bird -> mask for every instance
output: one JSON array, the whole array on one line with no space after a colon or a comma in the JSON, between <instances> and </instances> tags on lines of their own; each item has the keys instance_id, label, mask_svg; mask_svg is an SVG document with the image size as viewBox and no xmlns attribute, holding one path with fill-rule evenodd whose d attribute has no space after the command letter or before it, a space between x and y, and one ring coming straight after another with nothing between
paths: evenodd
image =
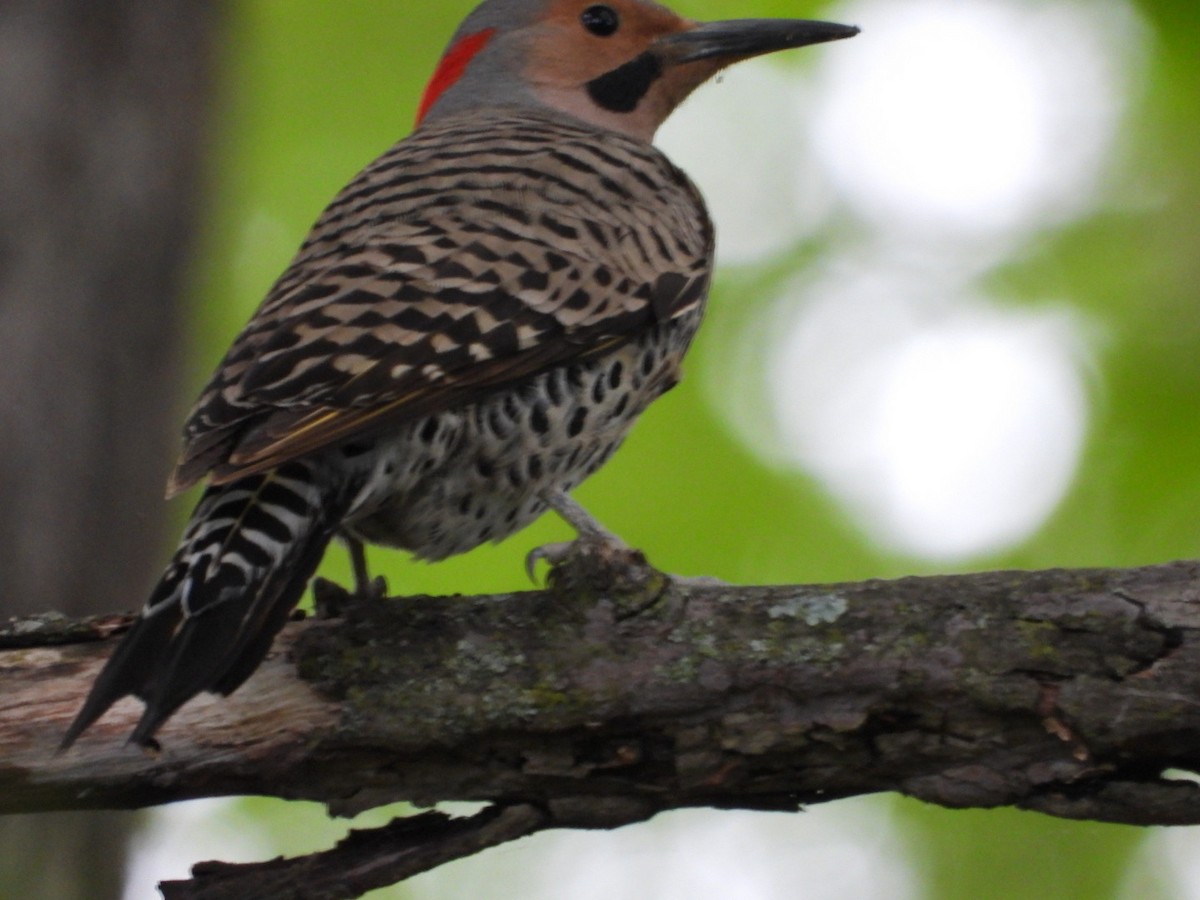
<instances>
[{"instance_id":1,"label":"bird","mask_svg":"<svg viewBox=\"0 0 1200 900\"><path fill-rule=\"evenodd\" d=\"M415 129L354 177L321 214L294 258L230 347L185 422L181 455L168 483L168 499L201 482L206 484L175 553L136 619L102 669L61 743L65 751L119 699L134 694L145 706L128 741L154 748L156 731L186 702L203 691L228 696L253 673L299 602L329 543L339 537L349 546L358 594L380 593L367 574L364 543L400 549L434 562L510 536L552 509L574 527L579 540L618 541L569 495L614 453L641 412L679 381L680 365L702 319L713 271L714 229L699 190L652 142L659 125L699 86L731 63L786 49L852 37L857 27L810 20L751 19L697 23L649 0L484 0L459 25L421 98Z\"/></svg>"}]
</instances>

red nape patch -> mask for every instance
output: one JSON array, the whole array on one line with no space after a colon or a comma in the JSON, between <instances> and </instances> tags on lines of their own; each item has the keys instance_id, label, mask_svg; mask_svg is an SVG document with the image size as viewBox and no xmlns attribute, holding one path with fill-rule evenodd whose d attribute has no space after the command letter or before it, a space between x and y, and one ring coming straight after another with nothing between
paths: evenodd
<instances>
[{"instance_id":1,"label":"red nape patch","mask_svg":"<svg viewBox=\"0 0 1200 900\"><path fill-rule=\"evenodd\" d=\"M430 109L448 88L453 86L463 75L472 59L488 44L495 34L496 28L489 28L463 38L448 50L425 89L420 105L416 121L419 125Z\"/></svg>"}]
</instances>

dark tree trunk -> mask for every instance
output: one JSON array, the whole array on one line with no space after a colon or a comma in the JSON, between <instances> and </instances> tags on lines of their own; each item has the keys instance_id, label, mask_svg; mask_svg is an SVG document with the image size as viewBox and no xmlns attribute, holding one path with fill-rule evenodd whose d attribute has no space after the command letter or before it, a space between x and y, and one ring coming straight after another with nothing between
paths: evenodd
<instances>
[{"instance_id":1,"label":"dark tree trunk","mask_svg":"<svg viewBox=\"0 0 1200 900\"><path fill-rule=\"evenodd\" d=\"M75 615L125 608L145 590L162 559L166 508L160 499L175 428L182 285L194 226L211 85L218 4L182 0L6 0L0 4L0 549L0 617L53 608ZM129 815L58 814L0 819L0 884L11 897L100 898L120 896L126 842L136 820Z\"/></svg>"}]
</instances>

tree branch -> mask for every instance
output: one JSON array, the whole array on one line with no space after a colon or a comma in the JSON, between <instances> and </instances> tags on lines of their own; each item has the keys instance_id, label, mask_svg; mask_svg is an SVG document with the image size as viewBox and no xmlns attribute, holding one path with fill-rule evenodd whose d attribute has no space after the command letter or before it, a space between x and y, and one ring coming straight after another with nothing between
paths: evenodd
<instances>
[{"instance_id":1,"label":"tree branch","mask_svg":"<svg viewBox=\"0 0 1200 900\"><path fill-rule=\"evenodd\" d=\"M445 863L542 830L547 824L547 816L529 804L509 807L492 806L467 819L453 819L435 811L396 820L382 828L353 832L333 849L294 859L279 859L257 864L202 863L194 867L192 880L165 882L160 885L165 900L240 900L247 897L271 898L280 897L331 900L360 896L370 890L385 887Z\"/></svg>"},{"instance_id":2,"label":"tree branch","mask_svg":"<svg viewBox=\"0 0 1200 900\"><path fill-rule=\"evenodd\" d=\"M683 806L787 810L842 797L891 790L950 807L1014 805L1059 816L1141 824L1200 824L1200 786L1162 776L1167 769L1200 770L1200 563L1178 563L1136 569L1011 572L816 586L748 587L679 584L647 568L577 573L549 590L490 597L415 597L348 606L340 618L293 623L250 683L228 700L199 699L186 707L161 731L162 752L146 753L124 744L139 705L124 700L62 757L52 752L124 620L113 618L79 623L27 619L0 630L0 812L142 806L188 798L250 793L323 801L338 815L403 800L425 805L447 800L486 801L496 808L456 824L426 817L383 833L389 877L414 873L454 855L547 827L612 827ZM212 870L197 870L196 891L168 897L267 896L246 884L226 893L197 892ZM331 851L361 869L368 836ZM356 896L302 891L294 897Z\"/></svg>"}]
</instances>

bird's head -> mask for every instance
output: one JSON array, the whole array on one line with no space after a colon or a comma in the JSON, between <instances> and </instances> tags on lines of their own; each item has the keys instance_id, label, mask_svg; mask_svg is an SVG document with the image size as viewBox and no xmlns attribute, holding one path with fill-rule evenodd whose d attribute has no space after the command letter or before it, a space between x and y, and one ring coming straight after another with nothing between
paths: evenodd
<instances>
[{"instance_id":1,"label":"bird's head","mask_svg":"<svg viewBox=\"0 0 1200 900\"><path fill-rule=\"evenodd\" d=\"M650 0L484 0L461 25L426 90L417 123L457 113L506 105L533 106L557 110L587 122L649 141L667 116L697 87L729 64L763 54L853 36L858 28L808 20L736 20L697 24Z\"/></svg>"}]
</instances>

